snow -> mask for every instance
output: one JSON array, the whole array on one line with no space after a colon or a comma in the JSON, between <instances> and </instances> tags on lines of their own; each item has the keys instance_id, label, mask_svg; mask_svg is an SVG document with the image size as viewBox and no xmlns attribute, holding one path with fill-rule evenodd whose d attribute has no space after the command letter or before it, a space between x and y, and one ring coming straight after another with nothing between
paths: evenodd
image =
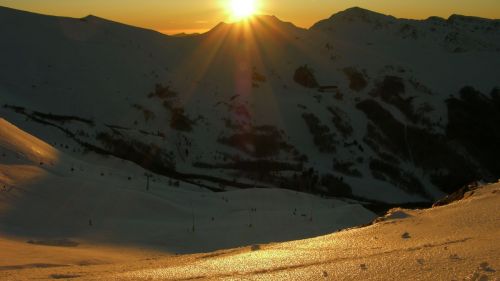
<instances>
[{"instance_id":1,"label":"snow","mask_svg":"<svg viewBox=\"0 0 500 281\"><path fill-rule=\"evenodd\" d=\"M439 124L430 129L442 133L448 117L444 100L467 84L485 93L498 86L500 35L497 21L454 16L449 19L404 20L356 8L338 14L305 30L271 16L260 16L246 23L221 24L206 34L172 37L91 16L80 19L43 16L0 7L0 203L0 280L77 278L92 280L190 279L351 280L496 280L500 269L498 184L483 187L461 201L428 210L395 209L369 226L340 231L346 228L369 224L377 217L353 199L330 198L276 188L280 185L233 169L202 169L196 163L227 164L226 159L262 160L220 143L219 139L263 125L272 126L308 161L297 162L291 152L281 151L264 159L312 168L322 174L332 174L351 186L353 197L390 203L421 202L444 195L431 181L429 173L408 160L400 159L400 167L415 174L429 198L374 177L368 161L379 156L363 142L369 120L355 105L371 97L368 92L386 75L401 76L407 88L404 98L412 98L415 107L428 103L435 109L425 117ZM272 188L239 190L229 185L224 193L214 193L202 187L216 183L202 180L190 182L153 174L147 187L146 169L126 160L85 150L81 143L104 147L95 136L104 132L160 148L173 159L177 171ZM301 114L313 114L336 136L336 152L320 152ZM320 85L337 86L339 93L324 93L304 88L293 81L293 72L305 63L313 69ZM349 89L349 82L342 69L352 66L366 75L368 87L358 92ZM340 108L344 121L353 127L352 137L341 137L334 126L328 106ZM174 117L169 107L181 109L194 123L192 131L179 131L168 126ZM352 162L362 177L348 176L332 170L333 160ZM166 106L164 99L150 95L158 83L177 93ZM380 103L402 124L414 126L396 106ZM266 81L252 82L253 70L266 77ZM415 80L430 90L430 94L409 84ZM356 140L363 149L349 147ZM295 172L280 171L291 178ZM56 114L68 119L52 120ZM227 125L226 120L232 121L237 128Z\"/></svg>"},{"instance_id":2,"label":"snow","mask_svg":"<svg viewBox=\"0 0 500 281\"><path fill-rule=\"evenodd\" d=\"M216 193L182 183L178 186L169 178L153 175L147 190L145 171L137 166L111 157L89 156L83 161L75 158L26 133L5 120L0 119L0 151L2 158L0 169L0 232L10 236L24 237L28 240L67 239L85 243L136 244L163 250L170 253L186 253L203 252L246 245L299 239L323 234L371 221L376 215L359 205L282 189L249 189Z\"/></svg>"},{"instance_id":3,"label":"snow","mask_svg":"<svg viewBox=\"0 0 500 281\"><path fill-rule=\"evenodd\" d=\"M322 173L344 176L331 169L333 159L354 162L362 178L345 177L356 195L369 199L401 203L428 200L388 182L383 182L374 178L368 166L369 159L378 156L363 143L364 153L342 145L356 140L361 144L369 121L356 107L357 101L368 98L368 91L384 75L398 75L407 80L414 79L433 91L435 95L426 95L407 85L407 97L414 97L415 107L424 103L430 103L436 110L428 115L431 121L448 120L444 100L467 84L487 93L499 83L496 70L500 64L498 53L499 32L487 29L496 22L478 19L459 20L455 17L437 22L433 19L421 21L398 19L357 8L340 13L307 29L302 29L271 16L260 16L246 24L220 24L208 33L186 37L171 37L91 16L80 19L49 17L0 7L0 35L4 40L0 47L0 103L25 107L29 111L76 116L94 121L94 127L66 121L62 126L74 132L81 130L90 136L83 140L100 146L93 136L101 132L110 132L108 125L124 127L119 132L126 138L155 144L173 154L179 171L213 175L230 180L234 177L229 170L206 170L193 167L196 162L212 163L221 155L251 159L247 154L222 144L217 140L237 132L225 125L224 120L233 120L241 127L269 125L283 131L286 141L309 159L304 165ZM336 153L321 153L313 142L313 138L302 118L302 113L314 113L332 133L337 134L327 108L331 104L343 109L354 129L353 135L347 138L337 137ZM197 121L191 132L180 132L168 127L172 117L159 98L147 98L157 82L179 93L173 104L184 109L189 118ZM29 122L9 109L1 108L0 114L20 127L49 143L68 144L75 141L49 127ZM296 84L292 79L295 68L305 64L313 68L320 85L337 85L344 98L338 101L333 93L319 93ZM343 71L344 67L354 67L367 72L368 88L358 93L351 91ZM426 190L435 200L444 194L431 183L428 174L420 172L411 161L404 161L403 166L418 172L414 175L426 186ZM466 52L452 53L442 41L450 32L458 32ZM267 78L257 88L252 86L251 74L254 68ZM416 30L419 38L407 38L401 31L407 25ZM402 123L409 122L395 107L383 104ZM245 108L250 114L246 120L238 118L232 108ZM270 160L292 162L292 155L282 152ZM135 104L151 111L154 117L146 121L143 112L133 109ZM142 132L160 132L166 137L145 136ZM240 174L241 181L255 181ZM190 146L182 145L184 139L189 140ZM363 163L355 162L360 157L365 158ZM183 154L187 147L189 156Z\"/></svg>"},{"instance_id":4,"label":"snow","mask_svg":"<svg viewBox=\"0 0 500 281\"><path fill-rule=\"evenodd\" d=\"M45 268L30 268L27 264L24 269L5 266L5 262L1 264L0 277L6 280L22 278L51 278L56 275L73 276L79 280L176 280L183 279L226 280L422 280L497 280L500 276L500 247L498 241L500 230L498 223L500 212L500 184L492 184L480 188L467 198L449 205L425 210L396 210L399 214L404 213L408 215L381 221L365 227L352 229L314 238L280 243L262 244L218 251L212 253L176 256L165 256L156 252L138 251L121 248L121 253L130 257L128 261L116 260L116 249L102 248L74 249L40 246L15 245L12 254L5 257L21 263L33 262L33 257L15 256L29 247L37 247L54 254L36 262L46 264ZM100 264L92 264L84 267L74 264L76 257L84 257L93 251ZM0 245L16 243L0 239ZM64 251L71 252L74 258L69 258Z\"/></svg>"},{"instance_id":5,"label":"snow","mask_svg":"<svg viewBox=\"0 0 500 281\"><path fill-rule=\"evenodd\" d=\"M16 154L16 158L21 162L27 162L31 164L37 164L41 162L47 162L45 163L55 162L58 158L58 152L53 147L42 141L19 129L4 119L0 118L0 147L2 147L4 153Z\"/></svg>"}]
</instances>

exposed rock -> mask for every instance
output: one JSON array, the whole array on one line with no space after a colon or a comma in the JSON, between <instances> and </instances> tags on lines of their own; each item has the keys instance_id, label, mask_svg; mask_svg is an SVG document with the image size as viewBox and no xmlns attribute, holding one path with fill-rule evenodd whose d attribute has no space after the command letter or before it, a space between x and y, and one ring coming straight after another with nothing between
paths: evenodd
<instances>
[{"instance_id":1,"label":"exposed rock","mask_svg":"<svg viewBox=\"0 0 500 281\"><path fill-rule=\"evenodd\" d=\"M308 66L307 64L296 69L294 76L294 81L299 84L307 88L315 88L319 87L319 85L314 75L314 73L313 69Z\"/></svg>"}]
</instances>

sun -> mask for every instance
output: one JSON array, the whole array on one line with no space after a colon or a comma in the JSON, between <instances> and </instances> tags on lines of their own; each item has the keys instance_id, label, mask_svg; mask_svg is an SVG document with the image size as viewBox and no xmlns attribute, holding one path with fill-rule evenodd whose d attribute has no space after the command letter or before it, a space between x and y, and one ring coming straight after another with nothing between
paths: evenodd
<instances>
[{"instance_id":1,"label":"sun","mask_svg":"<svg viewBox=\"0 0 500 281\"><path fill-rule=\"evenodd\" d=\"M229 9L233 20L241 20L249 17L256 13L256 0L230 0L229 5Z\"/></svg>"}]
</instances>

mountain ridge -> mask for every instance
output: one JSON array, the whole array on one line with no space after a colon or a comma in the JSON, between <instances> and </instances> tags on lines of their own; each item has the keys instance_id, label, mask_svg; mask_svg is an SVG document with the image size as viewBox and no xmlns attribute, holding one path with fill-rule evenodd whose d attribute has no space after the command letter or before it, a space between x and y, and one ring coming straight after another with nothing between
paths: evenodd
<instances>
[{"instance_id":1,"label":"mountain ridge","mask_svg":"<svg viewBox=\"0 0 500 281\"><path fill-rule=\"evenodd\" d=\"M361 7L356 6L335 13L327 19L319 20L308 28L296 26L293 22L284 21L273 15L267 15L261 14L250 17L250 21L253 19L271 19L276 23L291 25L300 29L310 29L322 22L334 20L340 17L357 18L361 18L374 17L395 20L426 21L430 19L443 19L442 17L430 16L426 19L418 20L420 19L398 18L394 17L394 16L372 11ZM159 33L161 32L148 28L143 28L120 22L106 19L95 15L88 15L81 18L65 17L64 16L52 15L34 12L29 12L4 6L0 6L0 11L3 10L9 13L14 12L20 15L23 14L27 14L41 16L46 16L58 18L81 20L99 20L115 24L119 24L131 27L154 31ZM452 14L444 21L453 22L458 20L472 22L470 21L481 22L499 22L500 19L494 19L472 16L456 14ZM222 24L237 25L239 22L228 23L221 21L206 32L212 31ZM240 21L243 22L248 21L248 19ZM167 36L169 35L162 33Z\"/></svg>"},{"instance_id":2,"label":"mountain ridge","mask_svg":"<svg viewBox=\"0 0 500 281\"><path fill-rule=\"evenodd\" d=\"M346 22L312 30L300 29L271 17L262 18L280 28L270 28L258 21L248 29L226 24L208 34L186 37L169 37L130 27L109 28L96 25L90 28L77 19L63 25L41 17L41 23L33 29L28 19L3 25L0 35L8 39L0 47L0 69L1 113L49 143L72 143L75 157L87 157L79 152L81 148L131 161L145 168L217 190L246 187L277 187L327 195L396 203L431 201L477 178L495 178L497 171L482 147L461 130L462 110L467 114L467 129L484 128L475 134L482 135L494 127L497 99L493 89L499 85L494 71L499 65L497 53L500 43L486 24L480 32L472 32L468 26L439 25L395 19L393 24L384 25ZM496 135L488 142L494 155ZM473 113L478 111L489 112L490 119ZM349 13L367 13L358 8ZM431 161L429 154L440 161Z\"/></svg>"}]
</instances>

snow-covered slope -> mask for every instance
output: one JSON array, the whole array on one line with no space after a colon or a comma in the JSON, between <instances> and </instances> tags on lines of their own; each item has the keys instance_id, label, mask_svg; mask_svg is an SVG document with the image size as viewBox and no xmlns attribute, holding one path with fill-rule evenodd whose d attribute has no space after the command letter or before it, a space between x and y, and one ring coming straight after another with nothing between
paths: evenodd
<instances>
[{"instance_id":1,"label":"snow-covered slope","mask_svg":"<svg viewBox=\"0 0 500 281\"><path fill-rule=\"evenodd\" d=\"M85 245L98 243L123 244L127 245L136 244L170 253L194 253L275 241L284 241L320 235L348 227L369 222L376 215L357 204L351 204L338 200L321 198L304 193L281 189L258 189L236 190L223 193L215 193L199 187L179 182L157 175L152 175L148 183L143 169L132 163L115 158L90 155L77 159L22 131L5 120L0 119L0 152L2 161L0 165L0 236L4 237L0 244L0 272L2 265L9 264L9 260L4 260L4 246L20 239L40 241L34 244L81 244ZM5 237L14 237L12 242Z\"/></svg>"},{"instance_id":2,"label":"snow-covered slope","mask_svg":"<svg viewBox=\"0 0 500 281\"><path fill-rule=\"evenodd\" d=\"M205 34L186 37L170 37L91 16L81 19L51 17L0 8L0 91L1 115L25 130L63 149L75 158L80 158L85 150L129 160L151 171L174 179L214 190L261 187L272 187L392 203L431 201L473 180L499 178L500 168L494 159L500 157L498 129L500 96L499 92L500 36L499 21L452 15L449 19L430 18L422 21L398 19L357 8L347 10L318 23L309 29L302 29L271 16L258 16L248 21L232 24L221 24Z\"/></svg>"},{"instance_id":3,"label":"snow-covered slope","mask_svg":"<svg viewBox=\"0 0 500 281\"><path fill-rule=\"evenodd\" d=\"M19 261L6 266L0 265L0 278L7 280L70 278L78 280L189 280L193 279L208 280L498 280L500 276L500 229L498 224L500 217L500 184L493 184L468 193L464 199L446 206L423 210L396 209L370 226L352 229L312 239L239 248L203 254L163 257L156 253L139 255L131 250L121 249L122 255L129 256L129 261L117 261L111 248L101 252L94 249L72 249L57 247L40 247L54 255L37 261L43 263L34 269L32 256L19 256L24 246L16 247L7 258ZM83 268L74 259L87 257L93 251L101 264L89 264ZM62 251L71 251L75 256L69 256ZM112 264L102 264L107 261Z\"/></svg>"},{"instance_id":4,"label":"snow-covered slope","mask_svg":"<svg viewBox=\"0 0 500 281\"><path fill-rule=\"evenodd\" d=\"M5 159L16 160L21 163L26 164L38 165L40 163L55 163L59 157L57 150L50 146L50 145L23 131L3 119L0 119L0 146L2 149L2 155L3 159L2 164L9 161Z\"/></svg>"}]
</instances>

